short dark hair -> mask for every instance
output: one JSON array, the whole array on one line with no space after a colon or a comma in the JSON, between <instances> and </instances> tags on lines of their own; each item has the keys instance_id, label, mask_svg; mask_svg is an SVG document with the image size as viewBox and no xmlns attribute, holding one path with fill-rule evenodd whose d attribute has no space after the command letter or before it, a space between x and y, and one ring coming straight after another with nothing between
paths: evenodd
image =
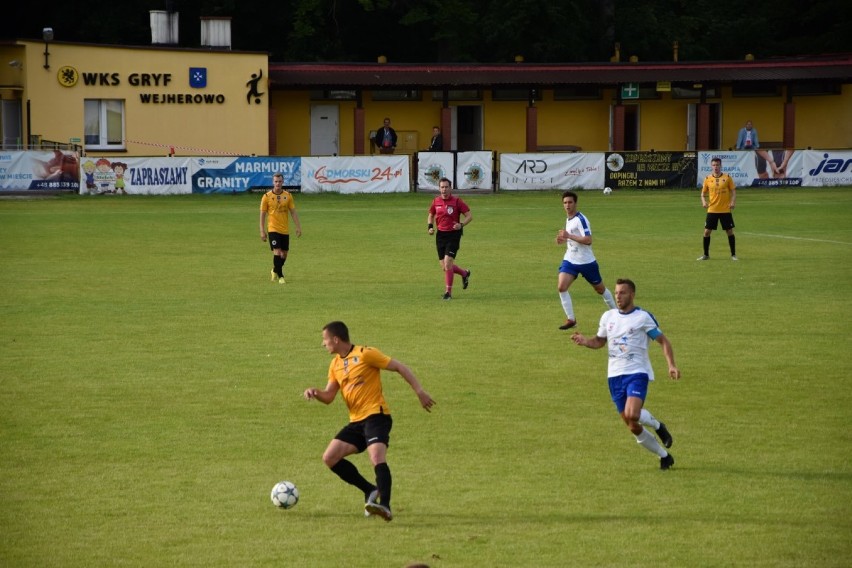
<instances>
[{"instance_id":1,"label":"short dark hair","mask_svg":"<svg viewBox=\"0 0 852 568\"><path fill-rule=\"evenodd\" d=\"M631 291L635 293L636 289L635 283L632 280L624 278L620 278L616 280L616 284L622 284L628 286L631 290Z\"/></svg>"},{"instance_id":2,"label":"short dark hair","mask_svg":"<svg viewBox=\"0 0 852 568\"><path fill-rule=\"evenodd\" d=\"M438 183L439 187L441 183L444 182L448 183L451 189L452 187L452 181L445 177L443 177L439 179Z\"/></svg>"},{"instance_id":3,"label":"short dark hair","mask_svg":"<svg viewBox=\"0 0 852 568\"><path fill-rule=\"evenodd\" d=\"M711 160L711 164L715 162L718 162L721 166L722 161L720 157L713 157Z\"/></svg>"},{"instance_id":4,"label":"short dark hair","mask_svg":"<svg viewBox=\"0 0 852 568\"><path fill-rule=\"evenodd\" d=\"M562 195L562 199L566 198L567 197L572 197L575 203L579 202L578 201L578 196L575 192L568 190L570 191L565 191Z\"/></svg>"},{"instance_id":5,"label":"short dark hair","mask_svg":"<svg viewBox=\"0 0 852 568\"><path fill-rule=\"evenodd\" d=\"M334 321L327 324L323 327L323 331L328 331L329 335L336 337L345 342L350 342L349 331L345 323L341 321Z\"/></svg>"}]
</instances>

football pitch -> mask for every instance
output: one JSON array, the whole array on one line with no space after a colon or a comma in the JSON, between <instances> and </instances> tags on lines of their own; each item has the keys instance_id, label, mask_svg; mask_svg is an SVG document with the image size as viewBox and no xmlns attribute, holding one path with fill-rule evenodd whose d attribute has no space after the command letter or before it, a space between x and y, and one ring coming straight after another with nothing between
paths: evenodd
<instances>
[{"instance_id":1,"label":"football pitch","mask_svg":"<svg viewBox=\"0 0 852 568\"><path fill-rule=\"evenodd\" d=\"M558 191L463 196L473 212L456 262L474 271L467 291L457 278L453 301L442 301L443 279L425 222L432 195L295 195L304 235L292 238L285 285L270 282L271 254L258 232L259 195L0 199L0 567L187 566L402 567L419 561L433 567L695 566L799 567L848 566L852 555L852 366L849 359L850 309L843 290L852 279L852 189L740 189L735 212L738 262L731 261L723 231L713 233L709 262L699 262L704 214L697 191L580 193L579 208L590 220L603 276L611 290L620 276L637 282L636 304L653 313L673 345L682 380L669 380L659 345L650 345L657 376L645 404L672 432L675 467L660 472L658 458L638 446L612 407L606 384L606 352L576 347L558 326L565 320L556 290L556 272L564 250L553 238L565 219ZM306 386L324 387L330 357L321 344L321 327L337 318L348 323L354 343L374 346L411 367L438 405L428 414L399 374L382 373L394 421L388 458L394 482L392 523L364 517L361 493L338 479L320 460L327 443L348 419L341 398L326 406L300 397ZM593 336L605 304L584 280L570 287L581 333ZM281 479L296 483L302 498L292 510L278 510L270 503L269 490ZM365 454L351 458L369 480L375 478Z\"/></svg>"}]
</instances>

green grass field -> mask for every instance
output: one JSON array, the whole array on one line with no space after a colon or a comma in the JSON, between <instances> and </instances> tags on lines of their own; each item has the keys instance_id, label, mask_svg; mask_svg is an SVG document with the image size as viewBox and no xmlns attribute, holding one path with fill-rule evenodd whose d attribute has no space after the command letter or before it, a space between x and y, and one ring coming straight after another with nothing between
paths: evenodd
<instances>
[{"instance_id":1,"label":"green grass field","mask_svg":"<svg viewBox=\"0 0 852 568\"><path fill-rule=\"evenodd\" d=\"M739 263L729 261L725 235L713 237L710 262L698 262L704 213L696 191L581 193L579 206L590 219L605 282L628 276L637 282L637 304L654 313L673 345L683 380L668 380L660 347L652 345L657 376L646 405L673 432L675 468L661 473L657 457L638 447L608 400L605 352L575 347L557 327L564 319L556 291L556 270L563 254L552 238L565 221L558 192L468 196L475 221L465 232L458 263L473 268L470 288L444 303L442 276L425 223L430 195L296 195L305 235L292 243L286 285L270 284L271 253L256 229L260 196L78 197L0 200L0 567L193 566L401 567L419 561L433 567L694 566L803 567L848 566L852 557L852 394L849 355L850 310L842 291L852 278L852 192L848 189L740 190L736 216ZM371 344L409 365L438 404L429 415L399 375L385 373L385 388L395 419L388 460L394 476L394 522L363 518L361 494L326 469L320 458L327 442L347 420L341 399L329 406L302 400L304 387L324 385L330 357L321 346L321 327L333 318L347 321L355 342ZM581 332L592 335L605 305L584 281L571 287ZM302 501L289 512L272 507L268 491L282 478L297 483ZM372 479L366 455L352 460Z\"/></svg>"}]
</instances>

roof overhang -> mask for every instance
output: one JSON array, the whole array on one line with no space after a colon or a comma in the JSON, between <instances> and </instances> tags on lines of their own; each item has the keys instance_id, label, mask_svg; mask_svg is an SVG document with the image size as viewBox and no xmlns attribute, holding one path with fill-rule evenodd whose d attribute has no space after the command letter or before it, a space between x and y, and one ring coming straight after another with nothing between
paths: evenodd
<instances>
[{"instance_id":1,"label":"roof overhang","mask_svg":"<svg viewBox=\"0 0 852 568\"><path fill-rule=\"evenodd\" d=\"M582 84L615 85L623 83L668 81L686 83L715 82L723 83L761 81L784 82L829 80L852 82L852 54L820 58L688 63L667 62L661 63L536 64L519 63L507 64L433 64L269 63L270 86L275 89L344 88L394 89L399 88L448 88L455 89L491 87L553 87Z\"/></svg>"}]
</instances>

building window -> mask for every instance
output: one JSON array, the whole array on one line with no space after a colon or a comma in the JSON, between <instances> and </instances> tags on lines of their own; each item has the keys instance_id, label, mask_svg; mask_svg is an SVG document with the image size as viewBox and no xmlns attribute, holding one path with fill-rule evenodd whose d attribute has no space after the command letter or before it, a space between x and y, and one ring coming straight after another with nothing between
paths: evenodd
<instances>
[{"instance_id":1,"label":"building window","mask_svg":"<svg viewBox=\"0 0 852 568\"><path fill-rule=\"evenodd\" d=\"M377 101L420 101L422 98L420 90L412 89L410 90L398 90L376 91L372 91L372 100Z\"/></svg>"},{"instance_id":2,"label":"building window","mask_svg":"<svg viewBox=\"0 0 852 568\"><path fill-rule=\"evenodd\" d=\"M595 85L574 85L572 86L565 86L554 90L554 100L598 100L602 98L602 91L600 87Z\"/></svg>"},{"instance_id":3,"label":"building window","mask_svg":"<svg viewBox=\"0 0 852 568\"><path fill-rule=\"evenodd\" d=\"M492 90L492 100L497 101L528 101L531 94L531 89L509 89L499 88ZM541 95L539 90L533 88L532 93L533 100L541 100Z\"/></svg>"},{"instance_id":4,"label":"building window","mask_svg":"<svg viewBox=\"0 0 852 568\"><path fill-rule=\"evenodd\" d=\"M84 127L85 145L87 149L118 150L125 149L124 135L125 115L123 100L98 99L86 99L84 103Z\"/></svg>"},{"instance_id":5,"label":"building window","mask_svg":"<svg viewBox=\"0 0 852 568\"><path fill-rule=\"evenodd\" d=\"M357 100L357 92L354 90L314 90L310 91L310 100Z\"/></svg>"},{"instance_id":6,"label":"building window","mask_svg":"<svg viewBox=\"0 0 852 568\"><path fill-rule=\"evenodd\" d=\"M671 97L674 99L700 99L702 86L701 84L678 84L672 85L671 92ZM711 99L715 99L720 97L720 94L718 86L709 86L705 86L706 98Z\"/></svg>"},{"instance_id":7,"label":"building window","mask_svg":"<svg viewBox=\"0 0 852 568\"><path fill-rule=\"evenodd\" d=\"M788 87L790 95L796 96L823 95L840 95L842 91L841 83L834 81L817 81L815 82L809 82L793 83Z\"/></svg>"},{"instance_id":8,"label":"building window","mask_svg":"<svg viewBox=\"0 0 852 568\"><path fill-rule=\"evenodd\" d=\"M780 85L770 82L763 82L754 81L750 82L732 83L732 95L735 97L769 97L780 96Z\"/></svg>"},{"instance_id":9,"label":"building window","mask_svg":"<svg viewBox=\"0 0 852 568\"><path fill-rule=\"evenodd\" d=\"M448 90L448 100L453 101L477 101L482 100L482 95L480 90ZM443 101L443 91L439 90L432 90L432 101Z\"/></svg>"}]
</instances>

